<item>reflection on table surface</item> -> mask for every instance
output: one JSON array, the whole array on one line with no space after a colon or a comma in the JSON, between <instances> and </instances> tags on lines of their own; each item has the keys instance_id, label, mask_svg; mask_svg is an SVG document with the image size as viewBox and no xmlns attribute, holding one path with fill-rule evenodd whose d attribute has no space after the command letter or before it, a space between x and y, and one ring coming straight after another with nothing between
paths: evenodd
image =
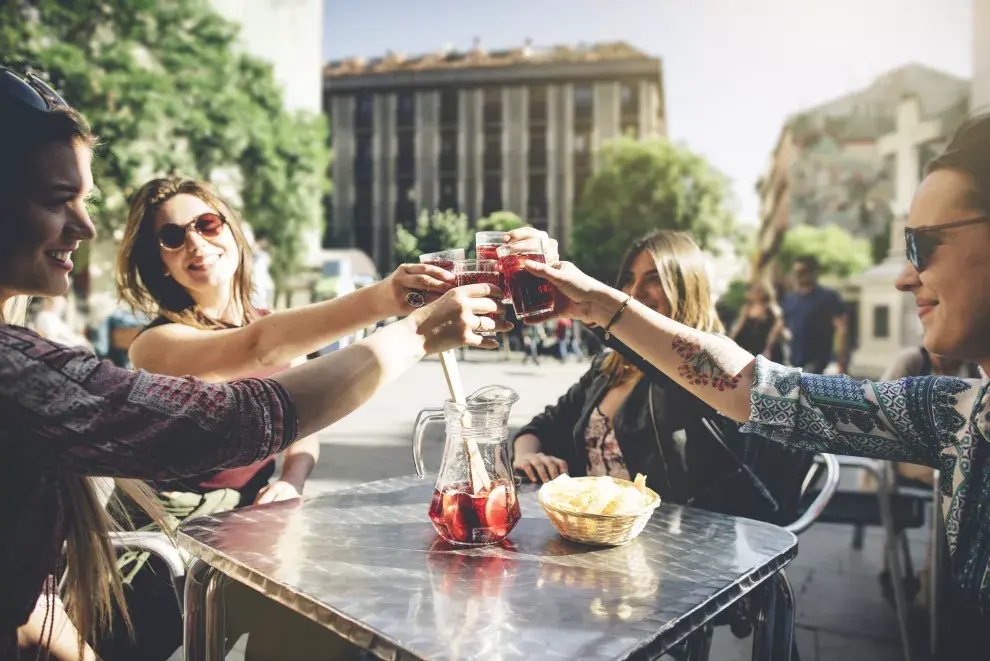
<instances>
[{"instance_id":1,"label":"reflection on table surface","mask_svg":"<svg viewBox=\"0 0 990 661\"><path fill-rule=\"evenodd\" d=\"M503 545L464 550L451 547L438 538L426 514L434 486L431 479L399 478L367 484L303 501L288 501L196 519L181 528L180 545L211 565L349 637L375 638L375 649L390 647L427 659L622 658L641 648L659 653L795 555L795 537L772 525L662 504L642 534L630 544L612 549L573 544L557 535L537 501L534 486L519 487L523 518Z\"/></svg>"}]
</instances>

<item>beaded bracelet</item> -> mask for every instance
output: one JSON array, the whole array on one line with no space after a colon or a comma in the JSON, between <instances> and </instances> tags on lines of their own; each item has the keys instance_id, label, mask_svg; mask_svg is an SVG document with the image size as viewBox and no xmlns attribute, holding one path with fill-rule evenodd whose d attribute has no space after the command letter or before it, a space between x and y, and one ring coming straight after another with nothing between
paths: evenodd
<instances>
[{"instance_id":1,"label":"beaded bracelet","mask_svg":"<svg viewBox=\"0 0 990 661\"><path fill-rule=\"evenodd\" d=\"M628 296L617 311L613 316L605 328L605 339L609 340L611 337L610 329L617 321L632 299L632 296Z\"/></svg>"}]
</instances>

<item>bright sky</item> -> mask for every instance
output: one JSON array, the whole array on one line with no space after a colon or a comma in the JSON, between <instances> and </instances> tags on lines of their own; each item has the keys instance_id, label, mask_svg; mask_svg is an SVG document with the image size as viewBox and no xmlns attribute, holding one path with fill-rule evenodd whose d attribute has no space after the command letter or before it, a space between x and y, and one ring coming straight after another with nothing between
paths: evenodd
<instances>
[{"instance_id":1,"label":"bright sky","mask_svg":"<svg viewBox=\"0 0 990 661\"><path fill-rule=\"evenodd\" d=\"M756 222L758 207L754 184L764 170L786 116L866 85L878 74L913 61L962 76L972 74L971 0L495 0L327 0L325 12L325 52L327 59L382 55L388 49L409 55L439 49L447 42L459 50L470 49L474 37L481 37L483 47L491 50L521 45L528 36L536 46L624 40L654 56L662 57L670 137L707 157L713 165L732 178L742 222Z\"/></svg>"}]
</instances>

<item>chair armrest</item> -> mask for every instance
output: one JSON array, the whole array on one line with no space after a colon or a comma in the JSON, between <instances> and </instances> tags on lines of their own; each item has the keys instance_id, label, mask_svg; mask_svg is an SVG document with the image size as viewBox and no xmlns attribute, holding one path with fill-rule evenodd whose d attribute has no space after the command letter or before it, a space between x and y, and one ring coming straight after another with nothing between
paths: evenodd
<instances>
[{"instance_id":1,"label":"chair armrest","mask_svg":"<svg viewBox=\"0 0 990 661\"><path fill-rule=\"evenodd\" d=\"M837 490L840 476L840 462L833 454L823 453L815 457L815 462L824 464L826 469L824 485L813 501L798 519L784 528L793 534L798 535L808 529L820 516Z\"/></svg>"},{"instance_id":2,"label":"chair armrest","mask_svg":"<svg viewBox=\"0 0 990 661\"><path fill-rule=\"evenodd\" d=\"M113 548L147 551L162 559L168 567L173 580L184 577L188 555L176 547L173 543L164 533L158 532L126 531L114 531L109 534L110 542Z\"/></svg>"}]
</instances>

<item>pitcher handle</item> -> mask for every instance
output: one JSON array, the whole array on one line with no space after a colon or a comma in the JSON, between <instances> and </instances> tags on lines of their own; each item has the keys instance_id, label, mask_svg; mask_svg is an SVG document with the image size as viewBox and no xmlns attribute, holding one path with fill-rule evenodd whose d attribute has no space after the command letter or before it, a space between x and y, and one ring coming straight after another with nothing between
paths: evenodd
<instances>
[{"instance_id":1,"label":"pitcher handle","mask_svg":"<svg viewBox=\"0 0 990 661\"><path fill-rule=\"evenodd\" d=\"M433 407L421 410L416 419L413 430L412 439L412 449L414 464L418 477L423 478L426 476L425 464L423 459L422 446L426 428L429 423L438 420L444 420L445 416L442 408Z\"/></svg>"}]
</instances>

